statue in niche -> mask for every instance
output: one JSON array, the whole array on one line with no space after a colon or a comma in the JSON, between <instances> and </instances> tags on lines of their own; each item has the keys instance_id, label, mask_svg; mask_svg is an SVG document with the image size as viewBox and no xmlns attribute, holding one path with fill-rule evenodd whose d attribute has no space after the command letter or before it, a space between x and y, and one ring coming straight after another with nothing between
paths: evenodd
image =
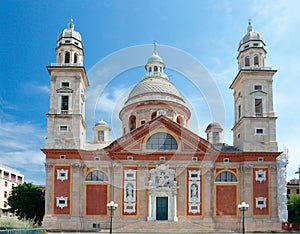
<instances>
[{"instance_id":1,"label":"statue in niche","mask_svg":"<svg viewBox=\"0 0 300 234\"><path fill-rule=\"evenodd\" d=\"M129 201L133 201L134 199L134 193L133 189L134 191L134 186L130 183L128 183L126 187L126 199Z\"/></svg>"},{"instance_id":2,"label":"statue in niche","mask_svg":"<svg viewBox=\"0 0 300 234\"><path fill-rule=\"evenodd\" d=\"M198 198L198 186L196 184L192 184L191 189L191 198L193 199Z\"/></svg>"}]
</instances>

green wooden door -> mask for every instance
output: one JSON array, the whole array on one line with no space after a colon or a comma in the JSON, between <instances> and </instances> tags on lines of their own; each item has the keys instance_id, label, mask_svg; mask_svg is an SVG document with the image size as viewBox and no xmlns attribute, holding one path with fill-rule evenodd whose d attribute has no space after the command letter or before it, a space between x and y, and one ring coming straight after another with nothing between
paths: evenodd
<instances>
[{"instance_id":1,"label":"green wooden door","mask_svg":"<svg viewBox=\"0 0 300 234\"><path fill-rule=\"evenodd\" d=\"M156 197L156 220L168 220L168 197Z\"/></svg>"}]
</instances>

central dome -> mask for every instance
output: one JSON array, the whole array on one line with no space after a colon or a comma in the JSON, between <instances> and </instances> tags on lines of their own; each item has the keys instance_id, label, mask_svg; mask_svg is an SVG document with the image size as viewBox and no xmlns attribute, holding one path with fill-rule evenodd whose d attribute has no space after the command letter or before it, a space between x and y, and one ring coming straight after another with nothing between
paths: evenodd
<instances>
[{"instance_id":1,"label":"central dome","mask_svg":"<svg viewBox=\"0 0 300 234\"><path fill-rule=\"evenodd\" d=\"M125 134L146 123L160 115L164 115L181 125L187 127L187 123L190 117L190 111L179 91L172 82L169 81L168 77L164 72L165 65L162 58L158 54L156 48L156 44L155 42L153 54L149 57L145 66L146 72L142 79L132 90L119 114L123 124L123 133Z\"/></svg>"}]
</instances>

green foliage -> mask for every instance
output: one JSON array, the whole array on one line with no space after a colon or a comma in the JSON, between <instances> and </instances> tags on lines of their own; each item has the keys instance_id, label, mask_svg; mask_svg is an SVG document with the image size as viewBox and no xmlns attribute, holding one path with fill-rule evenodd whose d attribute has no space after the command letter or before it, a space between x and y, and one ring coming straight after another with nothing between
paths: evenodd
<instances>
[{"instance_id":1,"label":"green foliage","mask_svg":"<svg viewBox=\"0 0 300 234\"><path fill-rule=\"evenodd\" d=\"M44 215L45 209L45 203L44 192L40 188L36 186L31 183L25 183L13 188L9 197L8 198L8 204L11 208L10 209L11 212L15 212L19 219L32 219L36 223L41 224Z\"/></svg>"},{"instance_id":2,"label":"green foliage","mask_svg":"<svg viewBox=\"0 0 300 234\"><path fill-rule=\"evenodd\" d=\"M289 198L287 202L288 210L288 221L294 223L300 224L300 195L298 194L294 194Z\"/></svg>"},{"instance_id":3,"label":"green foliage","mask_svg":"<svg viewBox=\"0 0 300 234\"><path fill-rule=\"evenodd\" d=\"M0 230L11 229L29 228L32 228L34 224L34 221L32 220L24 220L26 219L19 220L13 217L3 217L5 218L0 218Z\"/></svg>"}]
</instances>

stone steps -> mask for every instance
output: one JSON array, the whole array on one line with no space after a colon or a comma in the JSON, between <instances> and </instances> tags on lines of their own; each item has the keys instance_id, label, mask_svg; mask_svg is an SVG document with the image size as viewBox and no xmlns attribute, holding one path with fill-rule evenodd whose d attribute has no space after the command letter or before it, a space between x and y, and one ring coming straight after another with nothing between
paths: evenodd
<instances>
[{"instance_id":1,"label":"stone steps","mask_svg":"<svg viewBox=\"0 0 300 234\"><path fill-rule=\"evenodd\" d=\"M118 233L184 233L200 233L198 232L206 233L211 232L215 233L216 232L212 230L210 225L188 222L176 222L160 221L150 222L142 221L138 221L140 222L130 223L120 228L114 228L114 232Z\"/></svg>"}]
</instances>

